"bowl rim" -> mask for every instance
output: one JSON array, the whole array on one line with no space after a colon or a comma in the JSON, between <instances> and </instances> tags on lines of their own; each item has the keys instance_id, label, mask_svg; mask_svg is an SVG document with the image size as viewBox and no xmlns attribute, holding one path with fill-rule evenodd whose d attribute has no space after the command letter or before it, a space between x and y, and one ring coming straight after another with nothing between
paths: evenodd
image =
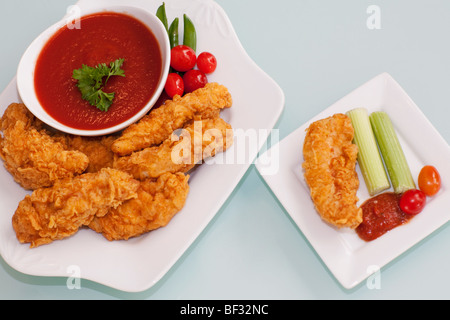
<instances>
[{"instance_id":1,"label":"bowl rim","mask_svg":"<svg viewBox=\"0 0 450 320\"><path fill-rule=\"evenodd\" d=\"M129 5L109 5L107 6L95 6L83 11L80 18L96 13L109 12L114 12L128 15L138 20L148 27L154 35L160 47L162 59L162 69L160 79L153 95L144 107L132 117L121 123L107 128L89 130L72 128L59 122L46 112L37 97L34 85L34 75L37 59L50 38L68 23L68 14L60 20L53 24L38 35L30 44L25 51L20 60L17 70L17 88L20 98L30 112L37 118L56 130L75 135L86 136L98 136L110 134L124 129L144 116L154 106L162 92L169 72L170 64L170 45L166 28L157 16L148 10L140 7ZM142 17L146 17L145 21Z\"/></svg>"}]
</instances>

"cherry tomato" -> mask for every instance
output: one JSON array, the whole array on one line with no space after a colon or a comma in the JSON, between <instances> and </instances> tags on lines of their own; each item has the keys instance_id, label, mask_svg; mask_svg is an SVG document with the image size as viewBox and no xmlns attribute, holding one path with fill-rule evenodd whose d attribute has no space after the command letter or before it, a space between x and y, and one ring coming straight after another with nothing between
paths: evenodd
<instances>
[{"instance_id":1,"label":"cherry tomato","mask_svg":"<svg viewBox=\"0 0 450 320\"><path fill-rule=\"evenodd\" d=\"M182 96L184 92L184 83L182 78L179 74L175 73L170 73L167 78L165 86L165 90L167 94L170 98L173 98L173 96L178 95Z\"/></svg>"},{"instance_id":2,"label":"cherry tomato","mask_svg":"<svg viewBox=\"0 0 450 320\"><path fill-rule=\"evenodd\" d=\"M423 209L426 203L426 197L425 193L420 190L416 189L412 189L405 192L404 192L400 199L399 205L401 210L407 214L415 215L421 212Z\"/></svg>"},{"instance_id":3,"label":"cherry tomato","mask_svg":"<svg viewBox=\"0 0 450 320\"><path fill-rule=\"evenodd\" d=\"M207 74L214 72L217 66L217 61L214 55L208 52L202 52L197 58L197 65L198 69Z\"/></svg>"},{"instance_id":4,"label":"cherry tomato","mask_svg":"<svg viewBox=\"0 0 450 320\"><path fill-rule=\"evenodd\" d=\"M440 190L441 184L441 180L440 175L436 168L430 165L427 165L422 168L419 174L418 181L418 185L420 190L424 192L428 196L432 196L436 194Z\"/></svg>"},{"instance_id":5,"label":"cherry tomato","mask_svg":"<svg viewBox=\"0 0 450 320\"><path fill-rule=\"evenodd\" d=\"M196 62L196 55L195 51L191 48L185 45L178 45L171 49L171 67L177 71L185 72L191 69L195 66Z\"/></svg>"},{"instance_id":6,"label":"cherry tomato","mask_svg":"<svg viewBox=\"0 0 450 320\"><path fill-rule=\"evenodd\" d=\"M195 89L203 88L208 82L206 75L201 71L196 69L194 69L186 72L183 77L184 84L185 88L185 92L187 93L197 90Z\"/></svg>"}]
</instances>

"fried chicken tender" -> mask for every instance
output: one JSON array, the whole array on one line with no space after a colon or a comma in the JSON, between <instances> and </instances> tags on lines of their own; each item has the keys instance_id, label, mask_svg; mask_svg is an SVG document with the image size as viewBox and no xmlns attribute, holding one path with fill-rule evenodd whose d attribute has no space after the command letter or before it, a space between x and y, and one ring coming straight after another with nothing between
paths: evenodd
<instances>
[{"instance_id":1,"label":"fried chicken tender","mask_svg":"<svg viewBox=\"0 0 450 320\"><path fill-rule=\"evenodd\" d=\"M156 178L167 172L175 173L180 172L185 173L204 160L226 150L233 144L233 132L231 126L221 118L215 118L192 122L184 128L175 132L159 146L151 147L133 153L129 156L116 158L114 168L122 170L131 174L134 178L143 180L149 178Z\"/></svg>"},{"instance_id":2,"label":"fried chicken tender","mask_svg":"<svg viewBox=\"0 0 450 320\"><path fill-rule=\"evenodd\" d=\"M88 226L93 230L102 234L107 240L124 240L141 235L155 229L166 226L174 216L183 208L188 195L189 189L188 180L190 176L179 173L165 173L156 180L152 179L148 179L141 182L138 192L138 197L127 201L116 208L110 209L108 213L102 217L96 216Z\"/></svg>"},{"instance_id":3,"label":"fried chicken tender","mask_svg":"<svg viewBox=\"0 0 450 320\"><path fill-rule=\"evenodd\" d=\"M359 186L358 176L355 170L358 150L356 145L352 143L354 132L350 118L343 114L336 114L330 117L312 123L307 130L303 148L304 161L302 165L304 170L304 178L310 189L311 197L318 212L323 220L338 227L356 228L362 221L362 210L357 205L358 199L356 194Z\"/></svg>"},{"instance_id":4,"label":"fried chicken tender","mask_svg":"<svg viewBox=\"0 0 450 320\"><path fill-rule=\"evenodd\" d=\"M88 137L69 135L60 135L60 141L65 145L68 150L75 150L83 153L89 158L89 164L85 172L90 173L94 173L103 168L112 168L113 166L115 155L110 148L117 137L114 135L110 135L95 137Z\"/></svg>"},{"instance_id":5,"label":"fried chicken tender","mask_svg":"<svg viewBox=\"0 0 450 320\"><path fill-rule=\"evenodd\" d=\"M56 180L64 178L70 178L76 175L83 173L89 163L88 157L83 153L76 151L67 150L64 145L54 139L49 135L48 131L43 128L42 123L31 114L24 104L13 103L9 105L1 119L1 129L3 133L3 137L0 141L0 157L3 159L5 167L12 175L15 181L19 183L23 188L33 190L38 188L51 186Z\"/></svg>"},{"instance_id":6,"label":"fried chicken tender","mask_svg":"<svg viewBox=\"0 0 450 320\"><path fill-rule=\"evenodd\" d=\"M172 100L168 100L160 107L152 111L135 124L131 125L123 131L123 133L112 145L112 151L121 156L128 155L135 151L160 144L168 138L175 129L183 128L189 121L218 117L221 109L227 108L231 107L232 99L230 94L225 86L214 83L208 83L204 88L198 89L181 97L176 95Z\"/></svg>"},{"instance_id":7,"label":"fried chicken tender","mask_svg":"<svg viewBox=\"0 0 450 320\"><path fill-rule=\"evenodd\" d=\"M95 216L103 216L112 208L116 208L125 201L137 197L139 182L126 173L112 169L103 169L97 173L86 173L76 177L56 181L52 187L36 189L31 195L27 195L20 203L12 219L12 224L18 239L21 243L29 243L32 248L71 236L77 232L79 228L90 223Z\"/></svg>"}]
</instances>

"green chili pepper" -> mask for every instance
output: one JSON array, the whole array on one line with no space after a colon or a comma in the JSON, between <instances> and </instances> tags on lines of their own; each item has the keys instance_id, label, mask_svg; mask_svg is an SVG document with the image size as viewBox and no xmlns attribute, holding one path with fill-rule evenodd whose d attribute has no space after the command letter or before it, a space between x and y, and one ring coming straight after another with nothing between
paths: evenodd
<instances>
[{"instance_id":1,"label":"green chili pepper","mask_svg":"<svg viewBox=\"0 0 450 320\"><path fill-rule=\"evenodd\" d=\"M195 52L196 51L197 39L196 31L193 23L189 17L185 14L183 15L184 21L183 19L184 25L184 31L183 44L188 46L192 48Z\"/></svg>"},{"instance_id":2,"label":"green chili pepper","mask_svg":"<svg viewBox=\"0 0 450 320\"><path fill-rule=\"evenodd\" d=\"M179 34L178 32L179 18L175 18L171 24L168 31L171 48L172 48L178 45L179 43Z\"/></svg>"},{"instance_id":3,"label":"green chili pepper","mask_svg":"<svg viewBox=\"0 0 450 320\"><path fill-rule=\"evenodd\" d=\"M163 3L157 10L156 15L161 21L165 27L165 28L168 33L168 24L166 12L165 8L165 4L163 1Z\"/></svg>"}]
</instances>

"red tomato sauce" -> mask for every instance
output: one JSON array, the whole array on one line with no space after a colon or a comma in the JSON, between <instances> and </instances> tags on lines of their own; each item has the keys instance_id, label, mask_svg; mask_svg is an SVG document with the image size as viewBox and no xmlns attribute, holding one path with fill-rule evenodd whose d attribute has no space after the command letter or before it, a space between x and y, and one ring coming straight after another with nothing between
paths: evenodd
<instances>
[{"instance_id":1,"label":"red tomato sauce","mask_svg":"<svg viewBox=\"0 0 450 320\"><path fill-rule=\"evenodd\" d=\"M147 104L155 91L162 73L162 59L160 47L155 37L149 28L133 17L119 13L106 12L81 17L79 29L70 29L66 26L60 29L46 44L39 57L36 65L34 78L37 97L44 108L53 118L64 124L73 128L87 130L108 128L123 122L132 117ZM101 111L82 99L81 93L76 85L77 81L72 78L73 70L81 68L83 64L94 67L101 63L109 64L119 58L125 59L122 67L126 77L112 76L102 90L106 92L115 92L113 103L107 112Z\"/></svg>"},{"instance_id":2,"label":"red tomato sauce","mask_svg":"<svg viewBox=\"0 0 450 320\"><path fill-rule=\"evenodd\" d=\"M399 206L399 200L402 194L397 194L390 192L386 192L371 198L364 202L361 207L363 212L363 221L356 229L358 236L365 241L370 241L376 239L390 230L409 221L414 216L404 213Z\"/></svg>"}]
</instances>

